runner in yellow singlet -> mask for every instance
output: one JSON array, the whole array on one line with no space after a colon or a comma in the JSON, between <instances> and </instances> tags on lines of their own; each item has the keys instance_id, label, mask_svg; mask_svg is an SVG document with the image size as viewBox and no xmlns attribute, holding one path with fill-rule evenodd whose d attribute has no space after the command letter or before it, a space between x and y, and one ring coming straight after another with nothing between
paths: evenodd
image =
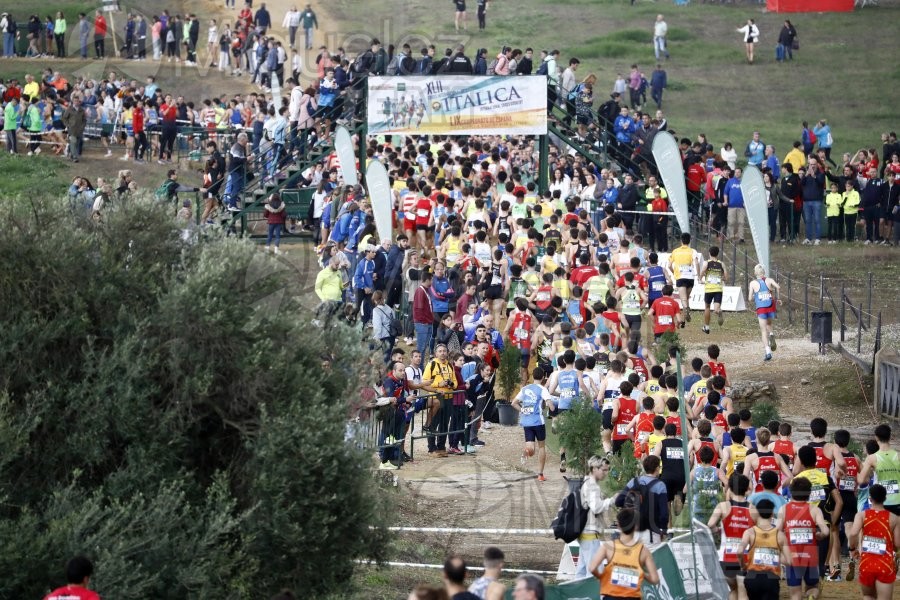
<instances>
[{"instance_id":1,"label":"runner in yellow singlet","mask_svg":"<svg viewBox=\"0 0 900 600\"><path fill-rule=\"evenodd\" d=\"M676 284L681 302L684 318L681 324L682 329L686 322L690 321L689 299L699 268L698 255L690 245L692 236L686 232L681 235L682 245L671 252L668 267L676 280Z\"/></svg>"},{"instance_id":2,"label":"runner in yellow singlet","mask_svg":"<svg viewBox=\"0 0 900 600\"><path fill-rule=\"evenodd\" d=\"M716 312L719 326L723 326L724 318L721 309L724 285L727 271L724 265L718 258L720 250L717 246L711 246L709 250L709 259L700 272L700 279L704 286L704 304L705 302L703 333L710 334L709 326L711 314L711 309Z\"/></svg>"}]
</instances>

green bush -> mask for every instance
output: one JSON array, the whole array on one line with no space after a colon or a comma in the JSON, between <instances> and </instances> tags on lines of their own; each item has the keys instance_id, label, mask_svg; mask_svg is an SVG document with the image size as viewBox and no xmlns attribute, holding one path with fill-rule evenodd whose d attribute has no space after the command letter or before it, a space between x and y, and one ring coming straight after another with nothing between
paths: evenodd
<instances>
[{"instance_id":1,"label":"green bush","mask_svg":"<svg viewBox=\"0 0 900 600\"><path fill-rule=\"evenodd\" d=\"M565 447L568 467L575 475L584 476L587 472L587 464L590 457L595 454L603 455L603 448L601 436L602 426L602 414L595 409L591 400L581 396L573 402L570 409L557 418L557 431L560 447Z\"/></svg>"},{"instance_id":2,"label":"green bush","mask_svg":"<svg viewBox=\"0 0 900 600\"><path fill-rule=\"evenodd\" d=\"M507 343L500 357L500 364L496 376L497 386L503 400L512 400L517 392L521 381L521 351L516 347L511 344Z\"/></svg>"},{"instance_id":3,"label":"green bush","mask_svg":"<svg viewBox=\"0 0 900 600\"><path fill-rule=\"evenodd\" d=\"M212 235L201 244L185 243L169 207L145 197L112 204L101 226L68 209L68 202L39 196L5 200L0 207L0 222L7 224L0 240L0 303L0 468L0 567L6 572L0 598L40 597L62 581L65 560L84 552L97 563L92 583L104 597L194 599L261 598L289 586L312 598L345 582L356 558L382 558L387 544L382 522L389 513L368 472L369 454L345 440L349 404L365 377L365 362L351 333L339 328L319 335L290 291L292 273L245 241ZM320 366L327 355L330 369Z\"/></svg>"},{"instance_id":4,"label":"green bush","mask_svg":"<svg viewBox=\"0 0 900 600\"><path fill-rule=\"evenodd\" d=\"M677 332L665 332L660 337L654 351L657 362L661 364L668 360L668 352L671 347L677 347L682 357L682 362L689 362L686 356L686 349L681 341Z\"/></svg>"},{"instance_id":5,"label":"green bush","mask_svg":"<svg viewBox=\"0 0 900 600\"><path fill-rule=\"evenodd\" d=\"M623 490L628 482L636 476L642 474L642 468L639 461L634 455L634 444L630 441L626 441L620 450L619 454L613 454L610 458L610 471L608 476L602 483L602 488L605 494L609 496L613 496Z\"/></svg>"},{"instance_id":6,"label":"green bush","mask_svg":"<svg viewBox=\"0 0 900 600\"><path fill-rule=\"evenodd\" d=\"M770 421L775 420L781 421L781 417L779 413L778 408L774 403L766 402L760 402L753 405L751 410L752 416L752 425L757 428L766 426ZM777 434L777 432L773 432L773 434Z\"/></svg>"}]
</instances>

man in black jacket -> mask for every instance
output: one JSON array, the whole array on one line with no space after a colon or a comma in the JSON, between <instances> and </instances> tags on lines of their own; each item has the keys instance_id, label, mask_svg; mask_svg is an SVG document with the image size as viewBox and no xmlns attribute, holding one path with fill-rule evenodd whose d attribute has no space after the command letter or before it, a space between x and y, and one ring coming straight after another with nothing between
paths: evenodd
<instances>
[{"instance_id":1,"label":"man in black jacket","mask_svg":"<svg viewBox=\"0 0 900 600\"><path fill-rule=\"evenodd\" d=\"M387 255L387 262L384 276L387 293L386 302L387 306L398 307L401 299L403 281L402 270L406 253L409 247L409 239L404 233L397 236L396 243L389 248Z\"/></svg>"},{"instance_id":2,"label":"man in black jacket","mask_svg":"<svg viewBox=\"0 0 900 600\"><path fill-rule=\"evenodd\" d=\"M785 162L782 166L782 176L780 180L782 194L790 201L780 200L778 209L779 215L780 243L785 243L786 240L792 240L796 236L799 229L799 215L795 213L793 200L800 194L800 183L799 176L793 172L793 164Z\"/></svg>"},{"instance_id":3,"label":"man in black jacket","mask_svg":"<svg viewBox=\"0 0 900 600\"><path fill-rule=\"evenodd\" d=\"M516 75L531 75L533 70L533 48L527 48L517 64L516 71Z\"/></svg>"},{"instance_id":4,"label":"man in black jacket","mask_svg":"<svg viewBox=\"0 0 900 600\"><path fill-rule=\"evenodd\" d=\"M464 45L459 44L454 52L449 58L446 68L442 73L451 74L462 74L471 75L473 72L473 68L471 60L464 54Z\"/></svg>"},{"instance_id":5,"label":"man in black jacket","mask_svg":"<svg viewBox=\"0 0 900 600\"><path fill-rule=\"evenodd\" d=\"M891 244L895 246L900 246L900 173L895 173L892 184L885 187L885 195L888 201L888 209L886 214L886 218L892 230Z\"/></svg>"},{"instance_id":6,"label":"man in black jacket","mask_svg":"<svg viewBox=\"0 0 900 600\"><path fill-rule=\"evenodd\" d=\"M635 211L639 198L639 193L632 174L626 173L624 176L624 183L619 192L619 196L616 208L620 211ZM627 228L631 230L635 215L631 212L620 215Z\"/></svg>"}]
</instances>

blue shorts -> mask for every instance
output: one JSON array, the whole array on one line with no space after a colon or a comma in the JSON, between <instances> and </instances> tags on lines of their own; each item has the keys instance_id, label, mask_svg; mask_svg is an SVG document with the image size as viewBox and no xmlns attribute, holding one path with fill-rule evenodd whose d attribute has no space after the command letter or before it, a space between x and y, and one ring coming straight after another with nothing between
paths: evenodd
<instances>
[{"instance_id":1,"label":"blue shorts","mask_svg":"<svg viewBox=\"0 0 900 600\"><path fill-rule=\"evenodd\" d=\"M775 312L771 312L767 313L757 313L758 319L772 320L776 319L777 313Z\"/></svg>"},{"instance_id":2,"label":"blue shorts","mask_svg":"<svg viewBox=\"0 0 900 600\"><path fill-rule=\"evenodd\" d=\"M800 586L802 582L806 582L807 587L813 587L818 585L820 575L818 566L799 567L791 566L787 566L785 572L786 583L790 587L796 587Z\"/></svg>"},{"instance_id":3,"label":"blue shorts","mask_svg":"<svg viewBox=\"0 0 900 600\"><path fill-rule=\"evenodd\" d=\"M531 442L538 441L543 442L546 438L546 428L544 424L537 426L524 426L525 440L527 442Z\"/></svg>"}]
</instances>

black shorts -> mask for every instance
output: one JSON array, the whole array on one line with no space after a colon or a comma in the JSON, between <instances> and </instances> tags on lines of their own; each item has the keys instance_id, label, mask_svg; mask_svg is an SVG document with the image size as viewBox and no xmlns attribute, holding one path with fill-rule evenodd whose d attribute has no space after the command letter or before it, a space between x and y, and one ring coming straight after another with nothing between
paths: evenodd
<instances>
[{"instance_id":1,"label":"black shorts","mask_svg":"<svg viewBox=\"0 0 900 600\"><path fill-rule=\"evenodd\" d=\"M694 287L695 280L693 279L680 278L676 280L676 289L684 287L690 289Z\"/></svg>"},{"instance_id":2,"label":"black shorts","mask_svg":"<svg viewBox=\"0 0 900 600\"><path fill-rule=\"evenodd\" d=\"M761 572L747 571L744 581L744 584L749 600L778 598L780 593L780 579L773 574L766 572Z\"/></svg>"},{"instance_id":3,"label":"black shorts","mask_svg":"<svg viewBox=\"0 0 900 600\"><path fill-rule=\"evenodd\" d=\"M427 225L421 225L417 224L416 226L416 230L419 231L428 231L428 229L429 229Z\"/></svg>"},{"instance_id":4,"label":"black shorts","mask_svg":"<svg viewBox=\"0 0 900 600\"><path fill-rule=\"evenodd\" d=\"M528 426L524 427L525 441L530 442L538 441L541 442L545 441L546 437L546 429L545 425L540 425L538 426Z\"/></svg>"},{"instance_id":5,"label":"black shorts","mask_svg":"<svg viewBox=\"0 0 900 600\"><path fill-rule=\"evenodd\" d=\"M612 415L612 408L602 410L602 426L604 430L613 430Z\"/></svg>"},{"instance_id":6,"label":"black shorts","mask_svg":"<svg viewBox=\"0 0 900 600\"><path fill-rule=\"evenodd\" d=\"M739 563L728 563L720 561L720 565L723 572L726 578L733 578L744 575L744 572Z\"/></svg>"},{"instance_id":7,"label":"black shorts","mask_svg":"<svg viewBox=\"0 0 900 600\"><path fill-rule=\"evenodd\" d=\"M485 298L488 300L494 300L501 299L503 295L503 287L500 285L489 285L485 290Z\"/></svg>"},{"instance_id":8,"label":"black shorts","mask_svg":"<svg viewBox=\"0 0 900 600\"><path fill-rule=\"evenodd\" d=\"M713 304L717 304L721 305L722 302L723 292L712 292L704 294L704 301L707 306L711 306Z\"/></svg>"},{"instance_id":9,"label":"black shorts","mask_svg":"<svg viewBox=\"0 0 900 600\"><path fill-rule=\"evenodd\" d=\"M635 330L640 330L641 324L641 315L624 315L629 328L634 331Z\"/></svg>"},{"instance_id":10,"label":"black shorts","mask_svg":"<svg viewBox=\"0 0 900 600\"><path fill-rule=\"evenodd\" d=\"M884 505L884 509L898 516L900 516L900 505Z\"/></svg>"},{"instance_id":11,"label":"black shorts","mask_svg":"<svg viewBox=\"0 0 900 600\"><path fill-rule=\"evenodd\" d=\"M633 441L629 439L621 439L619 440L612 440L612 449L613 453L618 455L621 451L622 447L628 442Z\"/></svg>"},{"instance_id":12,"label":"black shorts","mask_svg":"<svg viewBox=\"0 0 900 600\"><path fill-rule=\"evenodd\" d=\"M549 409L547 414L551 417L558 418L562 416L566 412L570 409L554 407Z\"/></svg>"},{"instance_id":13,"label":"black shorts","mask_svg":"<svg viewBox=\"0 0 900 600\"><path fill-rule=\"evenodd\" d=\"M668 498L668 502L672 502L678 495L683 501L685 498L683 491L685 485L685 481L676 479L672 480L661 479L666 486Z\"/></svg>"},{"instance_id":14,"label":"black shorts","mask_svg":"<svg viewBox=\"0 0 900 600\"><path fill-rule=\"evenodd\" d=\"M849 529L849 526L854 520L858 511L857 500L856 502L857 494L851 491L841 490L839 492L843 501L843 506L841 515L841 519Z\"/></svg>"}]
</instances>

